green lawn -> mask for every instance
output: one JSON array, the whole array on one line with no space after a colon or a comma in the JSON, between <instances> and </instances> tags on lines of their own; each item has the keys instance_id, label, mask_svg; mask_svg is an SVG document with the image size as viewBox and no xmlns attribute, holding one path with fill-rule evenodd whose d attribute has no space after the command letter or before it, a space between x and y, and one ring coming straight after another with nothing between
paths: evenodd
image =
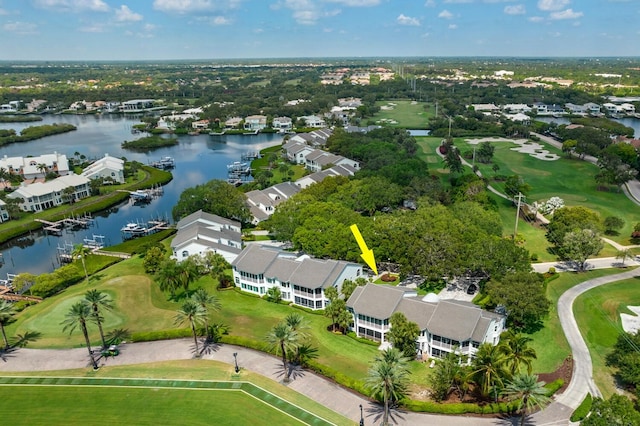
<instances>
[{"instance_id":1,"label":"green lawn","mask_svg":"<svg viewBox=\"0 0 640 426\"><path fill-rule=\"evenodd\" d=\"M620 273L619 269L601 269L580 273L564 273L558 274L558 278L553 280L548 283L546 293L548 298L551 302L550 312L543 322L543 328L539 331L530 335L533 340L531 345L536 351L538 358L533 365L534 372L539 373L547 373L555 371L562 363L565 358L570 354L570 348L567 342L561 327L557 313L557 302L561 295L570 288L590 279ZM610 288L607 285L603 288Z\"/></svg>"},{"instance_id":2,"label":"green lawn","mask_svg":"<svg viewBox=\"0 0 640 426\"><path fill-rule=\"evenodd\" d=\"M246 380L234 381L189 380L140 378L118 378L42 377L33 376L29 377L0 377L0 386L10 389L10 396L4 399L12 408L9 420L12 424L40 424L45 419L52 424L79 424L95 419L97 413L102 421L124 424L157 424L160 417L163 424L270 424L274 422L289 424L329 425L333 423L320 417L303 407L293 404L266 390L261 388ZM348 420L340 418L340 424L347 424ZM18 419L26 417L25 423ZM334 413L328 413L331 417L335 417Z\"/></svg>"},{"instance_id":3,"label":"green lawn","mask_svg":"<svg viewBox=\"0 0 640 426\"><path fill-rule=\"evenodd\" d=\"M422 102L406 100L395 100L391 101L380 101L375 104L382 109L369 120L378 124L390 127L399 127L411 129L425 129L429 118L435 115L435 106Z\"/></svg>"},{"instance_id":4,"label":"green lawn","mask_svg":"<svg viewBox=\"0 0 640 426\"><path fill-rule=\"evenodd\" d=\"M617 392L613 378L614 369L607 367L605 360L606 356L611 350L619 335L624 332L620 316L621 312L634 315L627 307L640 305L640 279L636 278L610 284L596 288L584 294L577 299L574 305L574 313L582 334L591 354L594 372L594 380L606 398Z\"/></svg>"},{"instance_id":5,"label":"green lawn","mask_svg":"<svg viewBox=\"0 0 640 426\"><path fill-rule=\"evenodd\" d=\"M563 199L568 206L580 205L595 210L604 218L608 216L619 216L625 220L625 225L618 236L609 237L620 243L626 245L632 244L629 237L635 223L640 222L640 210L622 192L614 192L598 191L594 176L598 171L598 167L590 163L576 159L568 159L563 157L555 161L545 161L511 150L517 145L503 142L491 143L495 147L494 162L501 168L496 172L502 175L511 175L516 174L522 177L532 188L526 199L528 203L548 199L553 196L557 196ZM497 174L491 169L493 164L482 164L476 163L484 176L491 178ZM456 140L456 144L463 153L467 150L472 149L472 145L465 146L465 142ZM543 144L545 149L552 153L562 156L562 152L549 145ZM497 189L502 190L504 185L500 182L490 182Z\"/></svg>"}]
</instances>

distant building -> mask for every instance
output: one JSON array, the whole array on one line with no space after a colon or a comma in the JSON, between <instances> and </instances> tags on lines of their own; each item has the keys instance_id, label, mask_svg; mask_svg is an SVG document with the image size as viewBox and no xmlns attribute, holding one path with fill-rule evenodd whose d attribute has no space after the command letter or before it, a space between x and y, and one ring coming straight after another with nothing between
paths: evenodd
<instances>
[{"instance_id":1,"label":"distant building","mask_svg":"<svg viewBox=\"0 0 640 426\"><path fill-rule=\"evenodd\" d=\"M263 115L253 115L245 117L244 122L244 129L251 131L259 131L265 129L267 126L267 117Z\"/></svg>"}]
</instances>

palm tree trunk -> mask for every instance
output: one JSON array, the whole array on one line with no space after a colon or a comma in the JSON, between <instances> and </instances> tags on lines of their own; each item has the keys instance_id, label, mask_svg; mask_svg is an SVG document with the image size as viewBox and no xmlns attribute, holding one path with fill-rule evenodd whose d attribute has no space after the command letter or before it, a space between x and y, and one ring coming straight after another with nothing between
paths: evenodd
<instances>
[{"instance_id":1,"label":"palm tree trunk","mask_svg":"<svg viewBox=\"0 0 640 426\"><path fill-rule=\"evenodd\" d=\"M9 348L9 345L4 326L1 322L0 324L0 328L4 342L5 345L4 348L7 349Z\"/></svg>"},{"instance_id":2,"label":"palm tree trunk","mask_svg":"<svg viewBox=\"0 0 640 426\"><path fill-rule=\"evenodd\" d=\"M285 378L284 381L287 382L289 381L289 372L287 368L287 364L286 351L284 343L284 341L280 341L281 346L282 356L283 366L285 374Z\"/></svg>"},{"instance_id":3,"label":"palm tree trunk","mask_svg":"<svg viewBox=\"0 0 640 426\"><path fill-rule=\"evenodd\" d=\"M86 325L83 321L81 325L86 344L91 361L94 369L98 368L97 364L93 356L93 354L91 350L91 346Z\"/></svg>"},{"instance_id":4,"label":"palm tree trunk","mask_svg":"<svg viewBox=\"0 0 640 426\"><path fill-rule=\"evenodd\" d=\"M525 424L526 414L527 408L527 403L528 397L525 395L523 398L523 410L521 419L520 426L524 426Z\"/></svg>"},{"instance_id":5,"label":"palm tree trunk","mask_svg":"<svg viewBox=\"0 0 640 426\"><path fill-rule=\"evenodd\" d=\"M197 339L197 335L195 325L195 324L192 320L191 325L192 330L193 334L195 347L196 352L196 356L199 356L199 349Z\"/></svg>"},{"instance_id":6,"label":"palm tree trunk","mask_svg":"<svg viewBox=\"0 0 640 426\"><path fill-rule=\"evenodd\" d=\"M89 279L87 269L86 267L84 253L83 253L81 257L82 264L85 275L85 277L88 284Z\"/></svg>"},{"instance_id":7,"label":"palm tree trunk","mask_svg":"<svg viewBox=\"0 0 640 426\"><path fill-rule=\"evenodd\" d=\"M93 310L95 319L98 326L101 339L102 343L102 347L103 349L107 347L100 318L99 316L99 312L97 306L94 306Z\"/></svg>"},{"instance_id":8,"label":"palm tree trunk","mask_svg":"<svg viewBox=\"0 0 640 426\"><path fill-rule=\"evenodd\" d=\"M389 399L387 394L385 391L384 396L384 408L382 425L384 426L388 426L389 416Z\"/></svg>"}]
</instances>

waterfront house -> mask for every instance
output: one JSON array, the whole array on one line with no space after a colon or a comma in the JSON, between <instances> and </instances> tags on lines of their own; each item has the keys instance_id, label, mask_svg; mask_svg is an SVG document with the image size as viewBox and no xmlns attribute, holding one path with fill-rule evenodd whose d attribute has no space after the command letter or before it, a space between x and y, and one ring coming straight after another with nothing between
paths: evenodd
<instances>
[{"instance_id":1,"label":"waterfront house","mask_svg":"<svg viewBox=\"0 0 640 426\"><path fill-rule=\"evenodd\" d=\"M131 113L142 112L146 110L154 109L155 100L151 99L137 99L133 100L126 101L119 105L119 109L123 112L127 113Z\"/></svg>"},{"instance_id":2,"label":"waterfront house","mask_svg":"<svg viewBox=\"0 0 640 426\"><path fill-rule=\"evenodd\" d=\"M472 107L474 111L483 113L484 114L491 114L496 113L500 111L500 108L496 106L497 105L490 103L492 104L472 104L471 107Z\"/></svg>"},{"instance_id":3,"label":"waterfront house","mask_svg":"<svg viewBox=\"0 0 640 426\"><path fill-rule=\"evenodd\" d=\"M198 121L193 121L191 125L193 130L207 130L209 127L210 121L208 120L196 120Z\"/></svg>"},{"instance_id":4,"label":"waterfront house","mask_svg":"<svg viewBox=\"0 0 640 426\"><path fill-rule=\"evenodd\" d=\"M471 303L457 300L444 300L432 293L420 298L415 289L383 285L369 284L363 287L357 287L347 302L347 306L353 317L353 330L357 336L366 338L379 342L387 341L387 334L391 328L390 317L396 312L402 312L408 320L417 324L420 330L416 345L417 355L424 358L433 357L439 358L453 351L472 358L480 344L487 343L497 346L501 334L505 328L506 316L486 311Z\"/></svg>"},{"instance_id":5,"label":"waterfront house","mask_svg":"<svg viewBox=\"0 0 640 426\"><path fill-rule=\"evenodd\" d=\"M329 177L342 176L349 177L354 175L357 170L349 165L337 165L330 168L304 176L301 178L295 181L295 185L302 189L303 189L315 183L322 182L325 178Z\"/></svg>"},{"instance_id":6,"label":"waterfront house","mask_svg":"<svg viewBox=\"0 0 640 426\"><path fill-rule=\"evenodd\" d=\"M61 176L69 174L69 165L66 155L55 152L52 154L46 154L30 157L9 157L6 155L0 159L0 168L4 169L10 174L22 176L24 180L29 180L37 178L44 178L49 173L55 173Z\"/></svg>"},{"instance_id":7,"label":"waterfront house","mask_svg":"<svg viewBox=\"0 0 640 426\"><path fill-rule=\"evenodd\" d=\"M287 132L292 130L293 126L293 124L291 118L287 117L274 117L272 121L272 129L277 130L282 133L283 132Z\"/></svg>"},{"instance_id":8,"label":"waterfront house","mask_svg":"<svg viewBox=\"0 0 640 426\"><path fill-rule=\"evenodd\" d=\"M244 129L251 131L259 131L265 129L267 126L267 117L263 115L253 115L247 116L244 120Z\"/></svg>"},{"instance_id":9,"label":"waterfront house","mask_svg":"<svg viewBox=\"0 0 640 426\"><path fill-rule=\"evenodd\" d=\"M22 211L37 212L90 196L90 190L89 179L84 176L72 174L59 177L51 181L28 184L24 182L13 192L7 195L8 198L16 199L20 199L20 207ZM73 192L66 193L67 188L73 188Z\"/></svg>"},{"instance_id":10,"label":"waterfront house","mask_svg":"<svg viewBox=\"0 0 640 426\"><path fill-rule=\"evenodd\" d=\"M362 275L362 266L355 263L325 259L314 259L307 255L300 255L283 251L276 248L252 244L247 246L232 264L235 285L244 291L262 296L266 294L269 289L274 287L279 289L283 300L315 310L324 309L329 302L325 295L325 289L333 287L340 291L345 280L354 280Z\"/></svg>"},{"instance_id":11,"label":"waterfront house","mask_svg":"<svg viewBox=\"0 0 640 426\"><path fill-rule=\"evenodd\" d=\"M284 144L282 148L289 161L293 163L301 165L306 163L306 156L314 151L315 149L305 143L297 140L293 141L290 141Z\"/></svg>"},{"instance_id":12,"label":"waterfront house","mask_svg":"<svg viewBox=\"0 0 640 426\"><path fill-rule=\"evenodd\" d=\"M307 116L303 116L298 118L304 122L306 127L311 127L318 128L325 127L326 125L325 121L320 117L313 115L311 115Z\"/></svg>"},{"instance_id":13,"label":"waterfront house","mask_svg":"<svg viewBox=\"0 0 640 426\"><path fill-rule=\"evenodd\" d=\"M124 171L124 160L104 154L106 155L102 158L98 159L82 171L81 175L93 180L94 179L101 179L120 184L125 182Z\"/></svg>"},{"instance_id":14,"label":"waterfront house","mask_svg":"<svg viewBox=\"0 0 640 426\"><path fill-rule=\"evenodd\" d=\"M589 114L593 115L597 115L601 114L601 106L595 103L589 102L590 103L586 103L583 105Z\"/></svg>"},{"instance_id":15,"label":"waterfront house","mask_svg":"<svg viewBox=\"0 0 640 426\"><path fill-rule=\"evenodd\" d=\"M177 233L171 242L172 258L181 261L193 255L202 255L209 251L222 255L229 263L233 262L242 250L241 223L199 210L181 219L177 224Z\"/></svg>"},{"instance_id":16,"label":"waterfront house","mask_svg":"<svg viewBox=\"0 0 640 426\"><path fill-rule=\"evenodd\" d=\"M224 124L224 128L229 130L234 129L238 129L242 122L243 121L241 117L234 117L227 119Z\"/></svg>"},{"instance_id":17,"label":"waterfront house","mask_svg":"<svg viewBox=\"0 0 640 426\"><path fill-rule=\"evenodd\" d=\"M332 135L332 130L327 128L318 129L308 133L299 133L289 138L288 141L293 142L302 142L310 146L317 148L325 146L328 138Z\"/></svg>"}]
</instances>

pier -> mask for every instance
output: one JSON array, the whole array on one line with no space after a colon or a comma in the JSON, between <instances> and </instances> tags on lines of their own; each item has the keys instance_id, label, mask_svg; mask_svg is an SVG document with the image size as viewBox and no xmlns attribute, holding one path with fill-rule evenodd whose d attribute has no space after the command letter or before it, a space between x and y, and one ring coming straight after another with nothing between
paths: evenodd
<instances>
[{"instance_id":1,"label":"pier","mask_svg":"<svg viewBox=\"0 0 640 426\"><path fill-rule=\"evenodd\" d=\"M238 161L227 165L228 175L227 183L238 186L248 180L247 178L251 175L251 167L245 162L240 162ZM243 158L247 154L243 154Z\"/></svg>"},{"instance_id":2,"label":"pier","mask_svg":"<svg viewBox=\"0 0 640 426\"><path fill-rule=\"evenodd\" d=\"M252 151L244 153L241 156L242 161L250 161L261 158L260 153L257 151Z\"/></svg>"},{"instance_id":3,"label":"pier","mask_svg":"<svg viewBox=\"0 0 640 426\"><path fill-rule=\"evenodd\" d=\"M43 230L48 233L52 235L61 236L62 232L65 227L78 228L86 228L93 225L94 220L91 215L87 213L81 216L72 216L64 218L54 222L42 219L33 219L37 222L40 222L43 226Z\"/></svg>"},{"instance_id":4,"label":"pier","mask_svg":"<svg viewBox=\"0 0 640 426\"><path fill-rule=\"evenodd\" d=\"M171 169L175 168L175 160L171 157L166 156L168 157L162 157L160 160L149 163L150 166L164 170Z\"/></svg>"},{"instance_id":5,"label":"pier","mask_svg":"<svg viewBox=\"0 0 640 426\"><path fill-rule=\"evenodd\" d=\"M148 189L139 189L134 191L126 190L116 190L119 192L126 192L130 194L130 199L135 203L148 203L152 201L156 197L160 196L165 192L162 186L158 185Z\"/></svg>"}]
</instances>

